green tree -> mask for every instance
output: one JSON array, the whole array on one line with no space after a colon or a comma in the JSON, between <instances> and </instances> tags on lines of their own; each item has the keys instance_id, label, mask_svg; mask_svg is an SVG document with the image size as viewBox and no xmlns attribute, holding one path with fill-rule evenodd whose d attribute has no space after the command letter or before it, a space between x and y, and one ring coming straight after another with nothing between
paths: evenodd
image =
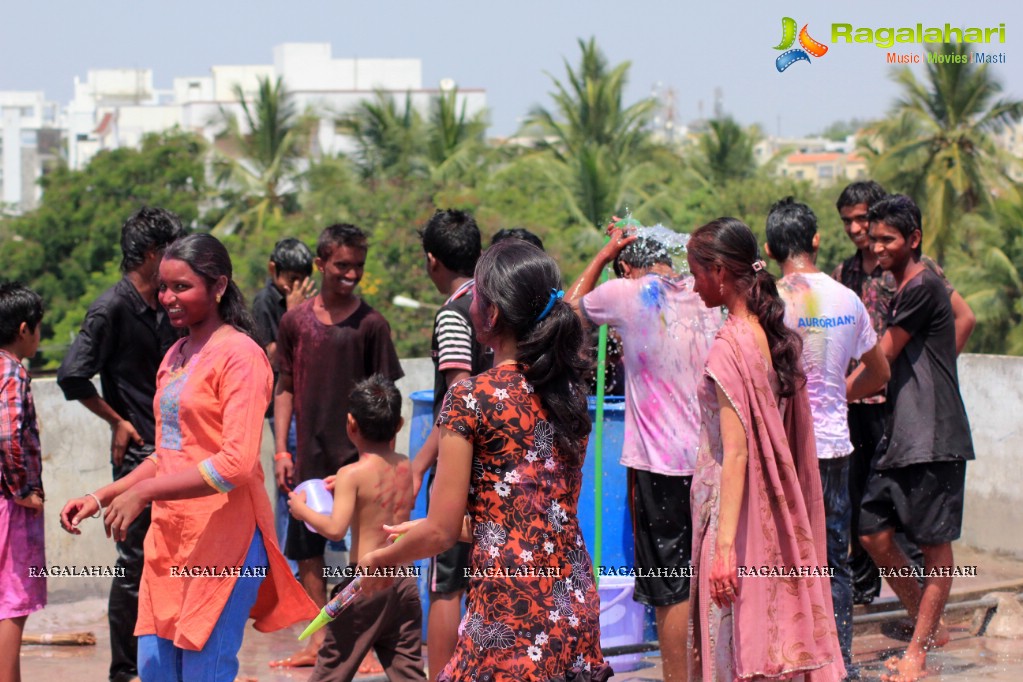
<instances>
[{"instance_id":1,"label":"green tree","mask_svg":"<svg viewBox=\"0 0 1023 682\"><path fill-rule=\"evenodd\" d=\"M908 67L895 68L892 78L902 87L903 95L896 101L891 117L875 127L876 139L893 143L878 150L870 171L892 191L904 191L916 199L925 215L924 249L941 261L956 239L952 228L961 215L982 208L990 209L995 196L1015 192L1007 173L1010 158L996 148L990 134L1007 123L1018 121L1023 117L1023 101L1000 97L1003 87L986 65L971 62L972 47L963 43L945 43L927 50L942 57L942 63L926 61L925 79L921 82ZM919 134L911 135L914 126L919 128Z\"/></svg>"},{"instance_id":2,"label":"green tree","mask_svg":"<svg viewBox=\"0 0 1023 682\"><path fill-rule=\"evenodd\" d=\"M300 116L280 78L273 82L268 78L259 78L256 98L249 103L240 85L235 84L234 93L242 108L245 130L235 115L222 110L224 128L218 136L214 149L218 192L216 196L223 208L214 230L236 230L244 234L262 231L269 215L278 219L283 215L298 210L297 195L299 188L298 170L301 158L308 156L313 120L310 116Z\"/></svg>"},{"instance_id":3,"label":"green tree","mask_svg":"<svg viewBox=\"0 0 1023 682\"><path fill-rule=\"evenodd\" d=\"M968 215L961 225L964 235L964 249L950 254L949 275L977 315L977 326L971 338L969 348L974 352L1023 355L1023 205L1020 201L996 200L990 215Z\"/></svg>"},{"instance_id":4,"label":"green tree","mask_svg":"<svg viewBox=\"0 0 1023 682\"><path fill-rule=\"evenodd\" d=\"M854 135L868 122L857 118L846 120L835 121L830 124L819 133L820 136L836 142L841 142L846 140L849 136Z\"/></svg>"},{"instance_id":5,"label":"green tree","mask_svg":"<svg viewBox=\"0 0 1023 682\"><path fill-rule=\"evenodd\" d=\"M44 350L43 364L58 362L71 334L77 330L91 299L118 278L120 228L126 218L141 206L158 206L175 212L187 227L199 220L199 206L205 194L203 140L189 133L173 130L162 134L144 136L139 149L124 148L99 152L82 171L73 171L61 165L42 179L43 195L39 209L3 223L2 232L9 236L0 242L0 260L5 266L4 276L24 280L44 298L46 309L43 326Z\"/></svg>"},{"instance_id":6,"label":"green tree","mask_svg":"<svg viewBox=\"0 0 1023 682\"><path fill-rule=\"evenodd\" d=\"M361 177L373 181L393 180L426 175L425 140L422 117L412 105L411 95L407 93L400 109L396 98L383 91L377 91L373 99L361 101L354 109L337 120L338 129L353 136L356 148L352 159Z\"/></svg>"},{"instance_id":7,"label":"green tree","mask_svg":"<svg viewBox=\"0 0 1023 682\"><path fill-rule=\"evenodd\" d=\"M479 168L484 162L486 150L484 136L487 126L486 111L481 111L469 117L467 113L467 102L463 99L461 107L458 106L458 91L456 87L442 92L431 99L429 115L426 126L426 156L436 179L449 179L472 180L473 171Z\"/></svg>"},{"instance_id":8,"label":"green tree","mask_svg":"<svg viewBox=\"0 0 1023 682\"><path fill-rule=\"evenodd\" d=\"M623 98L630 62L624 62L611 69L592 37L589 41L579 40L582 56L577 70L566 62L567 79L564 83L551 76L555 89L552 95L554 108L533 107L524 128L536 135L539 154L536 158L526 157L561 190L576 220L586 225L600 226L615 213L624 209L629 199L638 203L646 196L642 190L646 162L650 160L652 146L646 125L656 105L653 99L648 98L626 107Z\"/></svg>"},{"instance_id":9,"label":"green tree","mask_svg":"<svg viewBox=\"0 0 1023 682\"><path fill-rule=\"evenodd\" d=\"M727 181L750 179L757 173L757 166L754 155L754 147L760 136L756 129L745 130L729 116L708 121L708 130L699 136L695 148L689 156L690 167L700 181L711 187L724 185Z\"/></svg>"}]
</instances>

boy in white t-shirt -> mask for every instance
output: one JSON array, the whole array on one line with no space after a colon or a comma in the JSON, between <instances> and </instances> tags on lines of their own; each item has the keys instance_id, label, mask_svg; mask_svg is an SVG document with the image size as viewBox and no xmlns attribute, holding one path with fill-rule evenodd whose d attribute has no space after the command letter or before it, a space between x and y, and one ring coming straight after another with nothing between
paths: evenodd
<instances>
[{"instance_id":1,"label":"boy in white t-shirt","mask_svg":"<svg viewBox=\"0 0 1023 682\"><path fill-rule=\"evenodd\" d=\"M850 538L851 509L848 483L850 455L853 449L848 430L847 401L867 396L880 389L890 377L889 366L877 343L878 339L864 305L856 294L816 268L815 263L820 240L816 217L810 208L789 197L773 204L767 220L767 253L780 264L783 276L778 282L779 292L786 305L785 322L803 338L803 360L810 402L825 505L828 563L833 572L831 586L840 645L847 670L853 670L851 658L853 600L848 558ZM851 359L861 359L865 370L847 383L846 372Z\"/></svg>"}]
</instances>

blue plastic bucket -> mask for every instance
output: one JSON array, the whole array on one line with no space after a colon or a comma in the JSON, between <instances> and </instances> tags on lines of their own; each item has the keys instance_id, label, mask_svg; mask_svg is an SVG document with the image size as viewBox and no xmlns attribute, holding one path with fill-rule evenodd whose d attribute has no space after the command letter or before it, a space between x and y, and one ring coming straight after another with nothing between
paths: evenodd
<instances>
[{"instance_id":1,"label":"blue plastic bucket","mask_svg":"<svg viewBox=\"0 0 1023 682\"><path fill-rule=\"evenodd\" d=\"M619 464L624 438L624 397L608 396L604 402L602 474L602 500L595 499L595 452L596 442L595 431L590 433L583 470L583 477L578 509L578 517L586 545L595 564L618 567L634 565L634 544L628 502L628 484L627 469ZM595 554L596 503L602 507L602 555L598 558ZM590 417L595 421L596 399L592 396L588 400ZM599 565L594 568L599 573Z\"/></svg>"},{"instance_id":2,"label":"blue plastic bucket","mask_svg":"<svg viewBox=\"0 0 1023 682\"><path fill-rule=\"evenodd\" d=\"M433 427L433 402L434 394L432 390L424 390L411 393L410 398L413 404L413 409L410 427L410 438L408 454L413 459L429 435ZM419 594L423 610L422 628L422 638L425 643L427 636L427 625L429 609L429 580L428 571L430 560L416 560L415 565L419 567L418 586ZM426 499L428 479L424 477L423 484L415 502L411 516L412 519L425 518L427 511Z\"/></svg>"}]
</instances>

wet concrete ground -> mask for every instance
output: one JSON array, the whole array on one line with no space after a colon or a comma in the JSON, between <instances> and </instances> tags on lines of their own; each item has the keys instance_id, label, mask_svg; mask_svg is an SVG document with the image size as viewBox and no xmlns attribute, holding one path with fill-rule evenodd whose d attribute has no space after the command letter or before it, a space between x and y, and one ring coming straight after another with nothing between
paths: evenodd
<instances>
[{"instance_id":1,"label":"wet concrete ground","mask_svg":"<svg viewBox=\"0 0 1023 682\"><path fill-rule=\"evenodd\" d=\"M105 680L107 676L109 641L105 620L105 605L100 599L51 607L45 622L37 616L29 621L27 631L40 633L42 624L60 625L43 631L91 630L97 635L97 645L84 647L24 646L22 652L23 678L27 680ZM933 680L993 680L1018 682L1023 679L1023 639L999 639L991 637L972 637L969 632L969 613L965 620L952 625L952 641L942 650L931 655L929 664L935 674ZM267 665L268 661L286 656L295 650L299 629L269 634L260 633L249 628L240 656L241 665L240 678L267 682L307 682L311 670L270 670ZM861 666L864 681L873 682L881 679L884 659L902 652L904 644L879 634L857 635L854 641L854 661ZM614 679L638 681L663 679L660 657L651 655L644 658L644 667L633 672L621 673ZM380 676L359 676L361 680L384 679Z\"/></svg>"},{"instance_id":2,"label":"wet concrete ground","mask_svg":"<svg viewBox=\"0 0 1023 682\"><path fill-rule=\"evenodd\" d=\"M52 605L29 618L25 633L35 634L89 630L96 634L97 646L74 647L54 646L24 646L22 650L22 679L50 682L106 681L109 661L109 635L106 627L106 599L90 599L79 602ZM972 635L974 611L947 612L946 619L952 634L952 642L929 657L930 680L1022 682L1023 678L1023 631L1016 640ZM270 682L307 682L311 669L271 670L268 661L287 656L296 650L299 628L268 634L260 633L249 627L240 655L240 678ZM956 564L977 565L977 578L956 579L952 601L978 598L995 589L1023 590L1023 562L1003 557L978 553L957 546ZM888 637L875 626L857 625L854 641L854 662L861 666L863 681L879 681L885 659L903 652L905 644ZM660 656L648 655L643 659L644 667L632 672L621 672L614 678L636 682L663 679ZM857 607L857 614L896 608L887 585L881 598L868 608ZM382 676L359 676L356 680L386 679Z\"/></svg>"}]
</instances>

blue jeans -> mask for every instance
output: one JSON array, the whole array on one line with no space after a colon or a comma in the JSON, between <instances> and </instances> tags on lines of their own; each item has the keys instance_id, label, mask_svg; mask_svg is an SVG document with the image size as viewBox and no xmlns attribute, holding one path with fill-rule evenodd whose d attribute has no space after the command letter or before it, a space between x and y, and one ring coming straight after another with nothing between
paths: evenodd
<instances>
[{"instance_id":1,"label":"blue jeans","mask_svg":"<svg viewBox=\"0 0 1023 682\"><path fill-rule=\"evenodd\" d=\"M850 456L818 460L823 491L827 541L827 560L833 574L830 582L838 636L843 659L847 668L851 673L851 654L853 627L852 619L853 599L848 555L850 543L851 509L849 490L849 472Z\"/></svg>"},{"instance_id":2,"label":"blue jeans","mask_svg":"<svg viewBox=\"0 0 1023 682\"><path fill-rule=\"evenodd\" d=\"M204 647L198 651L178 649L172 641L152 634L139 636L138 641L138 669L140 678L145 682L232 682L236 679L239 668L238 655L242 642L246 623L264 577L239 577ZM261 532L257 528L244 562L245 567L268 567L268 558Z\"/></svg>"}]
</instances>

